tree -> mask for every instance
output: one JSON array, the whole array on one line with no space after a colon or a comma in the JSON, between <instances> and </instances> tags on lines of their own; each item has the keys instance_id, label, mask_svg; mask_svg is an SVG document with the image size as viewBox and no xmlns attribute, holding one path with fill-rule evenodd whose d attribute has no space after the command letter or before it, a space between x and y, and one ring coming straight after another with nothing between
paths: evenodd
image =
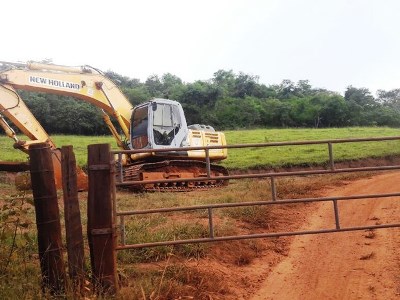
<instances>
[{"instance_id":1,"label":"tree","mask_svg":"<svg viewBox=\"0 0 400 300\"><path fill-rule=\"evenodd\" d=\"M374 98L371 94L369 90L366 88L357 88L350 86L349 86L345 92L344 99L349 103L354 103L362 107L370 107L376 105L377 103Z\"/></svg>"},{"instance_id":2,"label":"tree","mask_svg":"<svg viewBox=\"0 0 400 300\"><path fill-rule=\"evenodd\" d=\"M378 101L384 105L385 106L393 109L398 112L400 112L400 89L395 89L388 91L382 90L378 90L377 95L378 93Z\"/></svg>"},{"instance_id":3,"label":"tree","mask_svg":"<svg viewBox=\"0 0 400 300\"><path fill-rule=\"evenodd\" d=\"M314 127L337 127L346 126L348 121L348 109L345 101L343 97L337 94L333 95L325 93L321 93L312 97L310 103L314 108L315 112L314 119Z\"/></svg>"},{"instance_id":4,"label":"tree","mask_svg":"<svg viewBox=\"0 0 400 300\"><path fill-rule=\"evenodd\" d=\"M260 109L257 103L257 99L250 97L246 97L245 99L235 98L230 97L218 100L215 107L215 111L214 111L217 124L214 124L221 128L228 128L232 129L239 128L250 128L255 126L260 125Z\"/></svg>"},{"instance_id":5,"label":"tree","mask_svg":"<svg viewBox=\"0 0 400 300\"><path fill-rule=\"evenodd\" d=\"M321 119L320 115L321 107L320 103L317 102L313 103L314 99L307 98L294 98L289 101L284 101L291 104L291 110L290 115L292 119L296 126L307 127L318 127Z\"/></svg>"},{"instance_id":6,"label":"tree","mask_svg":"<svg viewBox=\"0 0 400 300\"><path fill-rule=\"evenodd\" d=\"M108 134L109 132L102 119L102 115L100 109L88 103L77 100L71 97L42 93L38 93L19 91L20 95L32 113L38 121L49 134L59 133L68 134L97 135L104 134Z\"/></svg>"},{"instance_id":7,"label":"tree","mask_svg":"<svg viewBox=\"0 0 400 300\"><path fill-rule=\"evenodd\" d=\"M164 73L161 79L162 85L162 89L163 97L165 98L172 99L176 99L180 98L182 94L183 84L182 80L178 77L170 73Z\"/></svg>"},{"instance_id":8,"label":"tree","mask_svg":"<svg viewBox=\"0 0 400 300\"><path fill-rule=\"evenodd\" d=\"M257 76L249 75L242 72L240 72L238 76L237 75L234 81L233 96L234 97L240 98L244 98L247 96L253 96L255 93L258 82L259 77Z\"/></svg>"},{"instance_id":9,"label":"tree","mask_svg":"<svg viewBox=\"0 0 400 300\"><path fill-rule=\"evenodd\" d=\"M122 87L129 88L135 88L141 86L142 84L139 79L132 79L126 76L123 76L116 73L112 71L107 71L106 73L105 71L105 76L112 80L116 84Z\"/></svg>"},{"instance_id":10,"label":"tree","mask_svg":"<svg viewBox=\"0 0 400 300\"><path fill-rule=\"evenodd\" d=\"M369 90L365 88L357 88L349 86L345 92L344 98L346 101L349 109L350 115L349 114L350 120L350 125L369 125L372 121L368 118L366 118L366 113L378 105L374 98L371 94Z\"/></svg>"},{"instance_id":11,"label":"tree","mask_svg":"<svg viewBox=\"0 0 400 300\"><path fill-rule=\"evenodd\" d=\"M155 97L168 98L181 101L188 123L210 124L222 130L228 128L244 128L264 126L288 127L292 126L313 127L320 127L364 125L400 126L400 88L388 91L379 90L377 100L373 97L368 89L349 86L345 92L344 97L335 92L313 88L308 80L299 80L296 84L290 80L284 80L278 85L268 85L258 83L259 77L240 72L236 74L231 70L218 70L210 80L185 83L178 77L170 73L166 73L161 76L151 74L143 84L139 80L120 75L109 70L106 75L118 84L120 88L134 106ZM44 128L50 133L108 134L107 127L103 125L100 111L95 107L81 101L76 101L72 98L42 93L29 93L22 91L21 95Z\"/></svg>"},{"instance_id":12,"label":"tree","mask_svg":"<svg viewBox=\"0 0 400 300\"><path fill-rule=\"evenodd\" d=\"M227 71L223 70L219 70L213 74L215 76L212 78L212 82L216 85L223 90L223 97L228 96L232 94L233 89L235 82L236 75L234 74L232 70Z\"/></svg>"},{"instance_id":13,"label":"tree","mask_svg":"<svg viewBox=\"0 0 400 300\"><path fill-rule=\"evenodd\" d=\"M124 94L129 100L132 104L134 106L146 101L147 101L152 98L150 93L147 88L143 85L133 88L123 88L122 90Z\"/></svg>"},{"instance_id":14,"label":"tree","mask_svg":"<svg viewBox=\"0 0 400 300\"><path fill-rule=\"evenodd\" d=\"M145 82L145 85L149 92L152 97L162 97L163 91L163 85L158 75L150 75Z\"/></svg>"},{"instance_id":15,"label":"tree","mask_svg":"<svg viewBox=\"0 0 400 300\"><path fill-rule=\"evenodd\" d=\"M294 96L295 94L293 93L297 90L296 89L295 85L291 80L285 79L280 83L282 84L273 87L276 89L278 99L288 99Z\"/></svg>"},{"instance_id":16,"label":"tree","mask_svg":"<svg viewBox=\"0 0 400 300\"><path fill-rule=\"evenodd\" d=\"M222 90L217 86L211 83L203 81L195 81L197 82L187 84L182 90L182 93L179 100L183 102L183 103L187 103L194 104L201 107L204 106L213 107L218 99L222 94Z\"/></svg>"},{"instance_id":17,"label":"tree","mask_svg":"<svg viewBox=\"0 0 400 300\"><path fill-rule=\"evenodd\" d=\"M313 94L312 86L311 85L308 80L299 80L296 85L295 90L295 94L298 96L307 96Z\"/></svg>"}]
</instances>

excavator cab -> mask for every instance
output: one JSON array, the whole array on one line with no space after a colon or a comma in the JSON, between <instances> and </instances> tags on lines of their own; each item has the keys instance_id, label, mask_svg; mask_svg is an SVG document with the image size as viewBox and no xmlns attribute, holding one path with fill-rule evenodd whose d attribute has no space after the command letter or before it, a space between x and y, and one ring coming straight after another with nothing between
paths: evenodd
<instances>
[{"instance_id":1,"label":"excavator cab","mask_svg":"<svg viewBox=\"0 0 400 300\"><path fill-rule=\"evenodd\" d=\"M133 149L140 149L147 148L151 149L164 148L174 148L183 146L187 136L188 130L182 107L178 102L165 99L155 99L139 106L134 109L131 121L131 142Z\"/></svg>"},{"instance_id":2,"label":"excavator cab","mask_svg":"<svg viewBox=\"0 0 400 300\"><path fill-rule=\"evenodd\" d=\"M216 132L211 128L204 130L200 125L188 127L186 121L182 107L179 102L165 99L153 99L134 108L131 118L131 147L136 150L143 149L172 149L168 152L161 151L130 154L130 162L125 166L123 178L128 181L162 181L166 179L170 182L157 182L131 186L132 189L139 191L165 191L201 189L226 185L229 181L222 179L210 179L206 177L228 176L228 172L223 166L212 164L206 166L206 151L201 149L195 150L185 150L181 148L191 146L195 147L219 145L226 145L224 134ZM210 149L207 154L210 161L217 161L226 158L226 149ZM196 177L195 181L189 180Z\"/></svg>"}]
</instances>

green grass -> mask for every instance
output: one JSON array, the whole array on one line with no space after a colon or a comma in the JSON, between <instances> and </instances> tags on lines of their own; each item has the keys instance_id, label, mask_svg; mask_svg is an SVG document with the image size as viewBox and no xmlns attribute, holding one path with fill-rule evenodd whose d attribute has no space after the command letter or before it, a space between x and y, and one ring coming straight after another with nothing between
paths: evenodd
<instances>
[{"instance_id":1,"label":"green grass","mask_svg":"<svg viewBox=\"0 0 400 300\"><path fill-rule=\"evenodd\" d=\"M228 144L270 143L274 142L297 141L340 139L394 136L400 136L400 129L381 127L355 127L353 128L306 129L263 129L251 130L229 131L225 132ZM290 146L259 148L229 149L228 155L228 159L223 162L223 165L231 169L239 168L240 169L264 167L280 167L300 165L313 165L325 163L329 160L328 147L325 143L321 145ZM359 159L369 157L382 157L400 154L400 141L386 141L384 142L365 142L334 144L333 147L335 161L339 161Z\"/></svg>"},{"instance_id":2,"label":"green grass","mask_svg":"<svg viewBox=\"0 0 400 300\"><path fill-rule=\"evenodd\" d=\"M400 136L400 129L383 127L354 127L350 128L308 129L264 129L229 131L225 132L228 144L266 143L273 142L317 140L375 137L394 136ZM275 167L299 165L313 165L328 162L328 148L325 144L321 145L293 146L260 148L229 149L228 158L221 163L229 169L240 169L264 167ZM400 142L396 141L372 142L334 144L334 156L336 161L350 160L371 157L381 157L400 154ZM113 149L117 148L113 136L100 136L96 137L61 135L56 135L52 137L58 147L65 145L73 145L77 161L80 166L86 165L87 157L87 146L96 143L110 143ZM12 148L13 141L5 136L0 136L0 161L23 161L27 160L27 155Z\"/></svg>"},{"instance_id":3,"label":"green grass","mask_svg":"<svg viewBox=\"0 0 400 300\"><path fill-rule=\"evenodd\" d=\"M75 154L78 165L83 166L87 164L87 149L88 145L92 144L103 143L110 143L113 148L116 148L116 144L114 138L111 136L84 136L62 135L53 135L51 138L57 146L61 148L62 146L73 145ZM13 140L5 136L0 136L0 161L27 161L27 154L13 148Z\"/></svg>"}]
</instances>

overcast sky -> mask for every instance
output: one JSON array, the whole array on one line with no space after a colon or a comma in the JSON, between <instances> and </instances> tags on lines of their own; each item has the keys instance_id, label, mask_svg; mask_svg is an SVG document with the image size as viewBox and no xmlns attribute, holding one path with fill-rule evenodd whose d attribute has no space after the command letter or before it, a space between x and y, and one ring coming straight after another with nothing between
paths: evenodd
<instances>
[{"instance_id":1,"label":"overcast sky","mask_svg":"<svg viewBox=\"0 0 400 300\"><path fill-rule=\"evenodd\" d=\"M400 88L400 1L392 0L205 0L198 1L172 0L134 1L76 0L60 1L42 0L28 1L14 0L1 3L1 26L0 61L20 61L52 59L53 63L75 66L87 64L105 71L111 70L128 77L144 80L152 74L161 75L168 72L180 77L185 82L210 79L217 70L222 69L259 76L259 83L278 84L284 79L296 81L307 78L313 86L343 93L348 85L369 88L374 94L377 89L388 89Z\"/></svg>"}]
</instances>

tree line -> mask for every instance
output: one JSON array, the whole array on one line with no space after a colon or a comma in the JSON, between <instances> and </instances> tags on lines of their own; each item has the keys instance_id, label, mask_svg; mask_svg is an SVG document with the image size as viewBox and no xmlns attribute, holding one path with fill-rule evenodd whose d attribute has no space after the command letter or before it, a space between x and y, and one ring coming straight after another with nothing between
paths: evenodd
<instances>
[{"instance_id":1,"label":"tree line","mask_svg":"<svg viewBox=\"0 0 400 300\"><path fill-rule=\"evenodd\" d=\"M236 73L232 71L218 70L211 79L186 83L173 74L153 75L143 82L109 71L104 74L115 82L133 105L155 98L167 98L179 101L184 109L188 124L210 124L219 130L234 129L276 127L314 127L381 126L400 127L400 88L388 91L379 90L375 98L367 88L348 87L342 96L338 92L312 87L308 80L301 80L296 83L290 80L283 80L280 84L266 85L259 82L259 77L241 72ZM110 133L103 123L100 110L88 103L62 96L40 93L29 93L21 91L22 97L44 128L50 133L93 135L101 135Z\"/></svg>"}]
</instances>

